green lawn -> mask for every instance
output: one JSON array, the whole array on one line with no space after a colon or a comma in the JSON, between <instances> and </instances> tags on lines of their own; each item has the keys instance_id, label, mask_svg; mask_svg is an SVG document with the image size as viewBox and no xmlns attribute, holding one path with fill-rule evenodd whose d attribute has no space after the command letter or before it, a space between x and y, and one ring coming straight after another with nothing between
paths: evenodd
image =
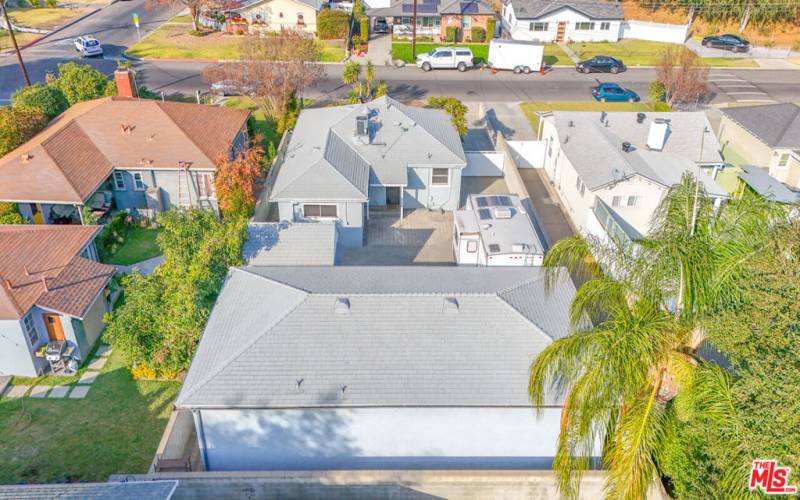
<instances>
[{"instance_id":1,"label":"green lawn","mask_svg":"<svg viewBox=\"0 0 800 500\"><path fill-rule=\"evenodd\" d=\"M663 42L628 39L617 42L589 42L585 43L575 42L567 45L582 61L598 55L604 55L622 59L627 66L655 66L658 62L659 53L666 47L677 45ZM703 61L710 66L735 67L754 67L758 64L754 60L747 58L738 59L732 58L704 58Z\"/></svg>"},{"instance_id":2,"label":"green lawn","mask_svg":"<svg viewBox=\"0 0 800 500\"><path fill-rule=\"evenodd\" d=\"M569 58L557 44L546 44L544 50L544 59L546 64L550 66L559 65L572 65ZM414 63L411 53L411 44L407 42L392 42L392 60L400 59L407 63ZM467 47L471 49L473 53L475 63L478 64L487 62L489 46L488 44L456 44L458 46ZM426 53L438 47L451 46L455 44L438 43L417 43L417 54Z\"/></svg>"},{"instance_id":3,"label":"green lawn","mask_svg":"<svg viewBox=\"0 0 800 500\"><path fill-rule=\"evenodd\" d=\"M43 7L35 8L27 7L25 8L15 7L8 9L8 14L14 25L49 30L65 24L71 20L87 13L92 9L87 7L75 8L65 8L61 7L51 8Z\"/></svg>"},{"instance_id":4,"label":"green lawn","mask_svg":"<svg viewBox=\"0 0 800 500\"><path fill-rule=\"evenodd\" d=\"M319 61L322 62L340 62L344 60L345 56L345 51L342 42L332 41L319 41L320 54Z\"/></svg>"},{"instance_id":5,"label":"green lawn","mask_svg":"<svg viewBox=\"0 0 800 500\"><path fill-rule=\"evenodd\" d=\"M238 59L240 46L243 40L242 36L227 35L217 32L210 32L202 36L189 35L191 24L165 24L128 49L126 53L131 56L141 58L172 59Z\"/></svg>"},{"instance_id":6,"label":"green lawn","mask_svg":"<svg viewBox=\"0 0 800 500\"><path fill-rule=\"evenodd\" d=\"M158 256L161 252L156 242L156 236L160 230L153 228L143 228L135 226L128 229L128 233L124 242L117 252L108 258L108 263L116 265L129 265Z\"/></svg>"},{"instance_id":7,"label":"green lawn","mask_svg":"<svg viewBox=\"0 0 800 500\"><path fill-rule=\"evenodd\" d=\"M237 96L227 98L225 102L225 106L237 109L247 109L252 111L250 124L253 132L260 134L264 137L266 145L270 140L277 146L280 139L276 131L275 125L272 121L267 119L263 110L259 109L253 100L248 97Z\"/></svg>"},{"instance_id":8,"label":"green lawn","mask_svg":"<svg viewBox=\"0 0 800 500\"><path fill-rule=\"evenodd\" d=\"M167 422L172 405L181 384L175 382L154 382L134 381L115 351L84 399L48 399L0 400L0 484L82 481L107 481L109 475L117 473L146 473Z\"/></svg>"},{"instance_id":9,"label":"green lawn","mask_svg":"<svg viewBox=\"0 0 800 500\"><path fill-rule=\"evenodd\" d=\"M15 37L18 45L22 46L44 36L40 34L30 33L15 32ZM8 31L0 29L0 52L13 50L13 45Z\"/></svg>"},{"instance_id":10,"label":"green lawn","mask_svg":"<svg viewBox=\"0 0 800 500\"><path fill-rule=\"evenodd\" d=\"M522 103L521 102L520 107L523 113L528 120L534 132L538 131L539 123L539 118L536 112L549 111L641 111L653 111L653 105L649 103L605 103L593 101L531 101Z\"/></svg>"},{"instance_id":11,"label":"green lawn","mask_svg":"<svg viewBox=\"0 0 800 500\"><path fill-rule=\"evenodd\" d=\"M544 56L545 64L552 66L572 66L573 64L571 60L561 48L561 47L554 43L549 43L544 46Z\"/></svg>"}]
</instances>

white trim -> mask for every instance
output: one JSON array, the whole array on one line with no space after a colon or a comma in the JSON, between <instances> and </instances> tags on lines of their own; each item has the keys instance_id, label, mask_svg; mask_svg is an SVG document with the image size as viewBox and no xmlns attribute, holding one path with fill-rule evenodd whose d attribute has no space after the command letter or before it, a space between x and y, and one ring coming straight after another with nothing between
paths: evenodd
<instances>
[{"instance_id":1,"label":"white trim","mask_svg":"<svg viewBox=\"0 0 800 500\"><path fill-rule=\"evenodd\" d=\"M144 183L144 179L142 173L137 171L138 172L132 172L131 174L133 178L134 184L134 190L137 191L146 191L146 187ZM138 186L138 184L141 184L141 187ZM138 177L138 183L137 180L137 175Z\"/></svg>"}]
</instances>

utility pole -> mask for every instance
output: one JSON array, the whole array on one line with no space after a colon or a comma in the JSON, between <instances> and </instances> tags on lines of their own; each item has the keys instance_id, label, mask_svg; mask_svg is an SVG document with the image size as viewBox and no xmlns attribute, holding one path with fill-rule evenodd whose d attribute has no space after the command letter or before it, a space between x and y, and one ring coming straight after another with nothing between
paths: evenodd
<instances>
[{"instance_id":1,"label":"utility pole","mask_svg":"<svg viewBox=\"0 0 800 500\"><path fill-rule=\"evenodd\" d=\"M12 25L8 16L5 4L5 0L0 0L0 9L2 9L5 22L9 32L10 38L14 47L20 68L23 74L26 86L30 86L31 84L28 73L23 60L19 47L17 43Z\"/></svg>"},{"instance_id":2,"label":"utility pole","mask_svg":"<svg viewBox=\"0 0 800 500\"><path fill-rule=\"evenodd\" d=\"M416 60L416 37L417 15L417 0L413 0L412 26L412 60Z\"/></svg>"}]
</instances>

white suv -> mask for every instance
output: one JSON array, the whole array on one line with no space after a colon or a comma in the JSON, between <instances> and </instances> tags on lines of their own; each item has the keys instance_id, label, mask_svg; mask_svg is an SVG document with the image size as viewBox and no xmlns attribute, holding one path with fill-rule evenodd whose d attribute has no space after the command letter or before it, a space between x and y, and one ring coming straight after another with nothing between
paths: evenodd
<instances>
[{"instance_id":1,"label":"white suv","mask_svg":"<svg viewBox=\"0 0 800 500\"><path fill-rule=\"evenodd\" d=\"M451 47L439 47L426 54L417 55L416 66L428 72L432 69L457 69L462 72L473 66L473 54L469 48Z\"/></svg>"},{"instance_id":2,"label":"white suv","mask_svg":"<svg viewBox=\"0 0 800 500\"><path fill-rule=\"evenodd\" d=\"M89 57L103 54L103 50L99 41L94 37L90 35L77 37L74 41L75 48L80 53L81 57Z\"/></svg>"}]
</instances>

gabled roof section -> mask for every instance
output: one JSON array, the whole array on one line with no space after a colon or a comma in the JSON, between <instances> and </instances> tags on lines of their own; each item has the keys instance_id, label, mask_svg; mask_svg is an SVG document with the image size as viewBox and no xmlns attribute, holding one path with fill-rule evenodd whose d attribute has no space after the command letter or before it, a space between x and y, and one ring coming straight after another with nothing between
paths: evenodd
<instances>
[{"instance_id":1,"label":"gabled roof section","mask_svg":"<svg viewBox=\"0 0 800 500\"><path fill-rule=\"evenodd\" d=\"M182 407L257 408L439 406L528 406L527 381L530 363L552 340L568 334L569 305L575 290L565 271L550 295L545 294L542 268L469 267L398 267L252 267L233 270L222 289L176 404Z\"/></svg>"},{"instance_id":2,"label":"gabled roof section","mask_svg":"<svg viewBox=\"0 0 800 500\"><path fill-rule=\"evenodd\" d=\"M243 254L246 264L253 266L311 266L334 265L336 258L336 227L335 223L292 222L285 221L278 223L248 223L248 230L249 236L243 247Z\"/></svg>"},{"instance_id":3,"label":"gabled roof section","mask_svg":"<svg viewBox=\"0 0 800 500\"><path fill-rule=\"evenodd\" d=\"M591 19L601 19L620 20L624 19L624 13L620 2L612 0L508 0L514 6L514 12L517 18L526 19L534 19L546 16L555 12L561 9L570 9L580 13Z\"/></svg>"},{"instance_id":4,"label":"gabled roof section","mask_svg":"<svg viewBox=\"0 0 800 500\"><path fill-rule=\"evenodd\" d=\"M800 106L793 103L779 103L777 104L720 108L721 112L754 135L771 148L782 148L793 149L800 148Z\"/></svg>"},{"instance_id":5,"label":"gabled roof section","mask_svg":"<svg viewBox=\"0 0 800 500\"><path fill-rule=\"evenodd\" d=\"M738 174L741 179L757 193L766 199L780 203L791 204L800 202L800 194L789 189L781 182L769 175L767 171L757 166L751 165L740 165L742 172Z\"/></svg>"},{"instance_id":6,"label":"gabled roof section","mask_svg":"<svg viewBox=\"0 0 800 500\"><path fill-rule=\"evenodd\" d=\"M42 147L47 154L60 169L64 179L75 191L81 200L87 199L111 173L113 168L111 163L98 149L82 129L77 122L72 121L58 134L56 134L42 142Z\"/></svg>"}]
</instances>

